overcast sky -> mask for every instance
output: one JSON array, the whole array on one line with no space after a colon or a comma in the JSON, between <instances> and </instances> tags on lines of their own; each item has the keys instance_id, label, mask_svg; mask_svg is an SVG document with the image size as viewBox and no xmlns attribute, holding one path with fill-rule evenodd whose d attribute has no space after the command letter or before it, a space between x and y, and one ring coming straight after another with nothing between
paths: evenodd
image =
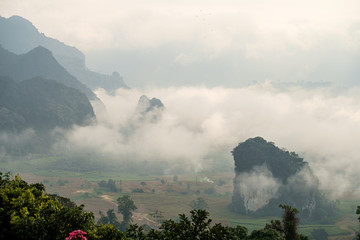
<instances>
[{"instance_id":1,"label":"overcast sky","mask_svg":"<svg viewBox=\"0 0 360 240\"><path fill-rule=\"evenodd\" d=\"M236 1L170 1L166 0L142 1L136 0L130 1L108 0L104 1L92 0L0 0L0 15L4 17L19 15L31 21L41 32L78 48L86 54L88 66L92 69L106 73L117 71L124 76L124 80L131 86L136 87L184 85L198 85L238 87L257 82L262 82L266 79L273 81L290 82L329 81L355 85L360 76L358 64L360 60L360 2L356 0L309 1L274 0Z\"/></svg>"}]
</instances>

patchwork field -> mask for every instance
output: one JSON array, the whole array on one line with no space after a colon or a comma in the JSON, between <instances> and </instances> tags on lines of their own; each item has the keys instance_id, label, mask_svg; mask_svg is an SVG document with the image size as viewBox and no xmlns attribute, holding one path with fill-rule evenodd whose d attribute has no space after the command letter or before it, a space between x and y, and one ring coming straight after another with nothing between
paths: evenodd
<instances>
[{"instance_id":1,"label":"patchwork field","mask_svg":"<svg viewBox=\"0 0 360 240\"><path fill-rule=\"evenodd\" d=\"M253 218L233 213L228 208L232 196L234 174L230 172L214 173L205 173L190 175L139 175L126 173L102 172L75 173L60 171L50 171L52 172L28 173L24 172L20 174L23 179L30 182L40 182L44 183L48 192L68 197L78 204L84 204L86 210L94 213L96 220L100 218L99 211L105 212L109 209L117 209L116 199L125 194L131 195L137 207L133 217L134 223L143 224L155 227L164 219L177 219L180 213L188 214L191 209L190 202L200 197L206 201L212 222L232 226L241 225L246 227L249 231L262 228L276 217L262 218ZM339 200L339 207L344 217L335 224L331 225L300 225L299 231L309 236L314 229L323 229L330 235L330 239L352 239L358 229L358 221L355 212L358 200ZM101 186L100 182L107 183L110 179L114 180L116 192L112 191L107 187ZM117 213L117 217L121 220L122 216Z\"/></svg>"},{"instance_id":2,"label":"patchwork field","mask_svg":"<svg viewBox=\"0 0 360 240\"><path fill-rule=\"evenodd\" d=\"M190 203L200 197L206 201L212 222L232 226L241 225L246 227L249 231L262 228L276 217L260 218L253 218L233 213L229 210L228 206L231 202L234 174L231 170L222 172L205 172L194 174L165 175L161 174L146 174L146 168L135 174L134 171L121 171L121 168L104 164L100 165L95 161L74 160L70 162L59 157L50 157L32 156L25 160L7 161L2 157L0 172L10 171L14 173L19 172L21 177L28 182L41 182L45 185L47 193L55 193L69 198L78 204L84 204L86 210L93 212L97 221L100 216L99 211L105 212L110 209L117 210L117 198L125 194L130 195L137 207L133 217L134 223L143 224L156 227L164 219L177 219L179 214L183 213L188 214L191 209ZM299 225L299 231L309 236L314 229L323 229L330 235L330 239L352 239L359 228L358 216L355 214L356 208L360 204L360 200L354 199L343 199L336 201L343 217L336 223L332 225ZM117 213L117 217L122 221L122 216ZM109 185L109 179L113 184Z\"/></svg>"}]
</instances>

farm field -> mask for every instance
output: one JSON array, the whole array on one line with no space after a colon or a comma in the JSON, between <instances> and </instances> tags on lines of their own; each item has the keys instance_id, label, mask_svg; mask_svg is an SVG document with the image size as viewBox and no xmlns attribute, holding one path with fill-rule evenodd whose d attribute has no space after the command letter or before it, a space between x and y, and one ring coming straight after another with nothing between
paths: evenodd
<instances>
[{"instance_id":1,"label":"farm field","mask_svg":"<svg viewBox=\"0 0 360 240\"><path fill-rule=\"evenodd\" d=\"M127 173L94 171L90 172L50 171L45 172L41 171L36 173L21 172L20 176L25 180L31 182L43 182L48 193L55 193L69 198L78 204L84 204L86 210L94 213L96 221L100 216L99 211L105 212L110 209L117 209L116 199L125 194L130 195L137 207L133 217L133 222L141 225L146 224L153 227L158 226L161 221L169 218L176 219L180 213L188 214L191 209L190 202L200 197L204 199L208 205L208 211L213 222L231 226L241 225L246 227L249 231L262 228L276 217L260 218L253 218L237 214L230 211L228 206L231 201L234 174L230 172L206 173L175 175L140 175ZM336 223L332 225L299 225L299 232L308 235L315 229L323 229L330 235L330 239L352 239L358 229L358 222L355 210L358 204L358 200L339 200L338 205L343 217ZM100 182L106 183L111 179L115 181L116 192L102 186ZM117 217L121 220L122 216L117 213Z\"/></svg>"}]
</instances>

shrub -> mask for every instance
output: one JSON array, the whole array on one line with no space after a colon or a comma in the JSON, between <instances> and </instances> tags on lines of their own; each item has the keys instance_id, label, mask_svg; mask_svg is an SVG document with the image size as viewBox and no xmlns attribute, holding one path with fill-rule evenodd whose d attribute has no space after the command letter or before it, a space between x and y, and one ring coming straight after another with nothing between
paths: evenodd
<instances>
[{"instance_id":1,"label":"shrub","mask_svg":"<svg viewBox=\"0 0 360 240\"><path fill-rule=\"evenodd\" d=\"M137 189L133 189L132 192L133 193L144 193L144 190L140 188L135 188Z\"/></svg>"}]
</instances>

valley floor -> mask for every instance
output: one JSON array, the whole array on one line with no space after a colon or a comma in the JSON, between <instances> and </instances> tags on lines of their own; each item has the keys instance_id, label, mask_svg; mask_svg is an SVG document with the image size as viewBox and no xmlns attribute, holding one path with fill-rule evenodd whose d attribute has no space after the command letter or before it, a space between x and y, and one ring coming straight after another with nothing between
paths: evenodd
<instances>
[{"instance_id":1,"label":"valley floor","mask_svg":"<svg viewBox=\"0 0 360 240\"><path fill-rule=\"evenodd\" d=\"M167 219L177 219L180 213L188 214L191 209L190 203L200 197L204 199L208 205L208 211L213 222L231 226L241 225L246 227L250 232L255 229L260 229L276 217L260 218L252 218L231 212L228 207L231 201L234 174L230 172L189 174L179 175L139 175L126 173L90 172L82 173L58 172L54 171L37 174L23 172L19 175L28 182L43 182L48 193L55 193L69 198L78 204L85 204L85 210L93 212L97 221L100 217L99 211L105 212L110 209L117 210L116 199L125 194L131 195L137 207L133 217L133 222L141 225L145 224L151 227L158 227L161 221ZM330 239L353 239L359 228L357 217L355 211L359 201L355 200L340 200L338 205L344 217L332 225L299 225L299 232L308 235L315 229L322 228L330 235ZM116 191L103 186L110 179L114 180ZM117 213L118 220L122 219L122 215Z\"/></svg>"}]
</instances>

